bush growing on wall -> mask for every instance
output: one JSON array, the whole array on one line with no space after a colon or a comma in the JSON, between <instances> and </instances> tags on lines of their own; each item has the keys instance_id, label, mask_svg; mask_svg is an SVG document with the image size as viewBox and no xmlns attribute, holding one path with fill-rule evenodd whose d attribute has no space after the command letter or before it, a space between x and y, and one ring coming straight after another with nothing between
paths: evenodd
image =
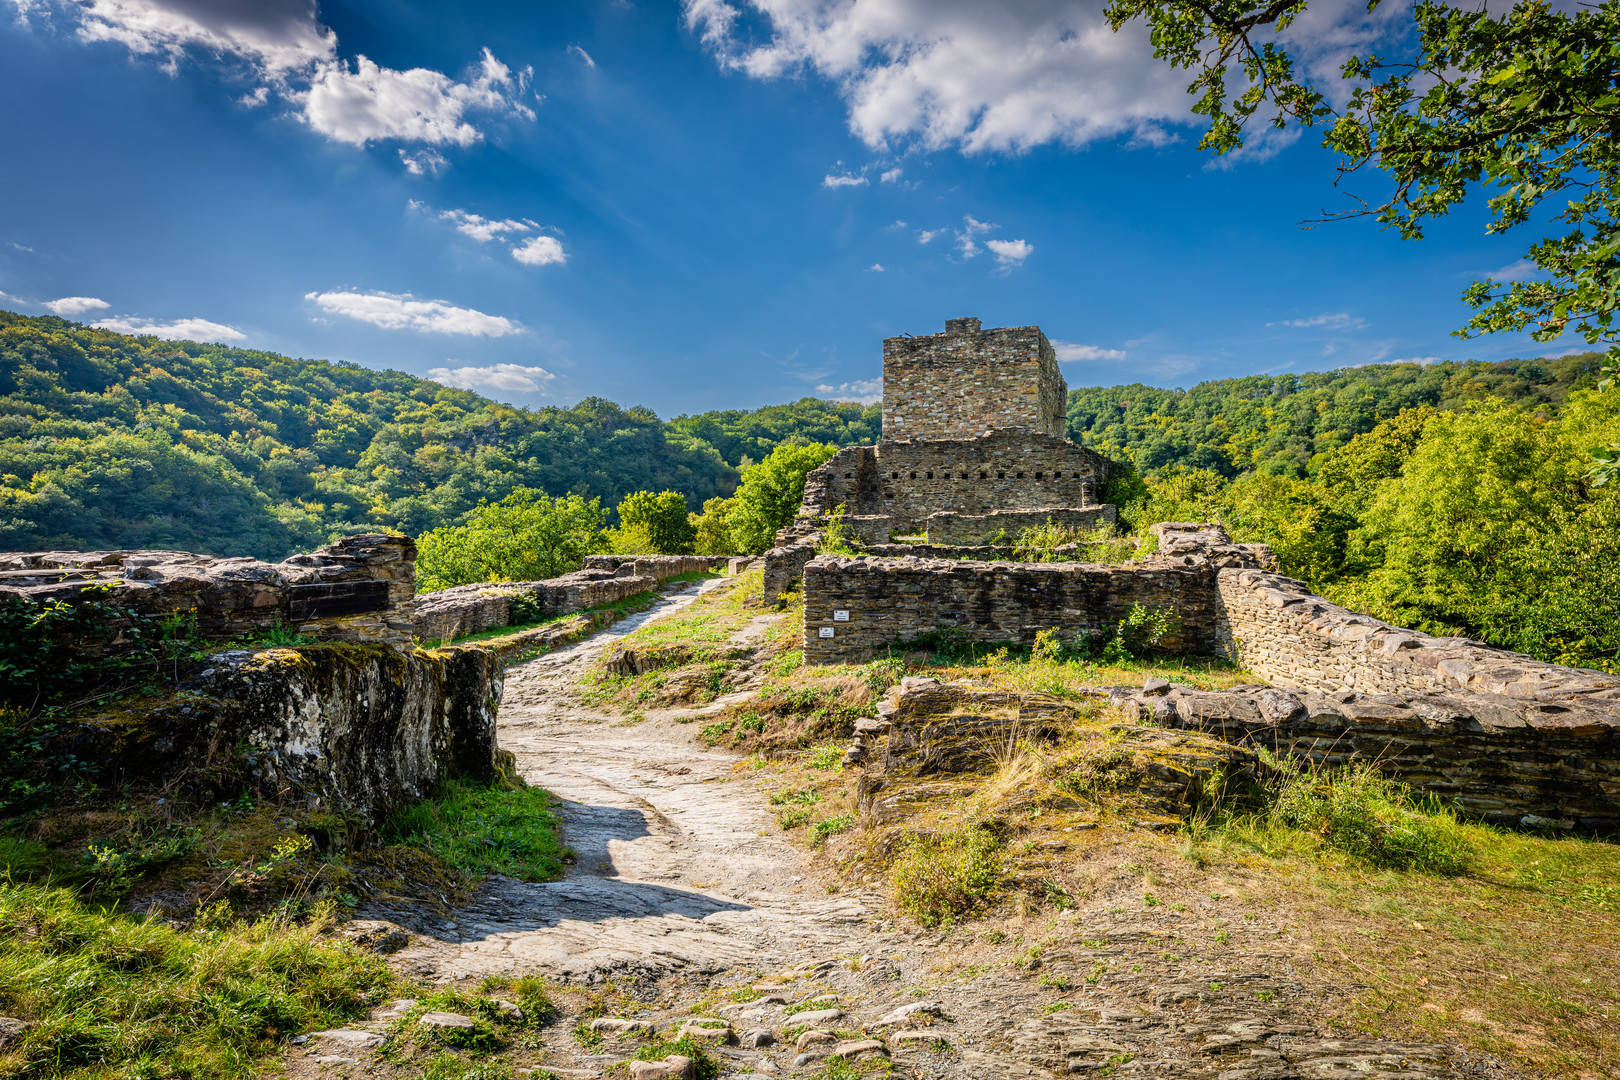
<instances>
[{"instance_id":1,"label":"bush growing on wall","mask_svg":"<svg viewBox=\"0 0 1620 1080\"><path fill-rule=\"evenodd\" d=\"M426 593L458 585L489 581L524 581L545 579L578 569L586 556L602 546L605 520L599 499L587 500L576 493L554 498L532 489L518 489L498 503L482 505L472 511L464 525L433 530L418 537L418 593Z\"/></svg>"}]
</instances>

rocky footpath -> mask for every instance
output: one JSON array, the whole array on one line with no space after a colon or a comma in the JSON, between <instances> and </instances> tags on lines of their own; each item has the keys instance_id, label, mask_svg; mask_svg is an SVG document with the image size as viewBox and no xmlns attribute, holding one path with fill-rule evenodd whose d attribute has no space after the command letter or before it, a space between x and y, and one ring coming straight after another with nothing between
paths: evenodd
<instances>
[{"instance_id":1,"label":"rocky footpath","mask_svg":"<svg viewBox=\"0 0 1620 1080\"><path fill-rule=\"evenodd\" d=\"M1104 1075L1207 1080L1420 1080L1513 1074L1442 1046L1381 1041L1330 1030L1318 1021L1323 1005L1351 991L1312 976L1309 940L1266 909L1239 911L1229 898L1165 884L1162 902L1144 906L1140 879L1105 879L1079 906L932 931L915 929L874 891L861 891L780 831L769 803L772 776L695 740L694 724L744 695L696 709L652 710L640 723L582 708L573 691L578 679L625 633L690 601L695 589L596 637L508 670L499 737L527 779L552 791L577 864L562 881L532 885L497 877L469 904L444 914L381 904L364 911L370 933L397 934L395 964L410 975L470 987L489 975L540 974L555 980L562 1017L514 1053L519 1066L569 1080L627 1075L634 1080L690 1075L682 1059L625 1064L647 1037L689 1037L720 1063L723 1077L822 1076L833 1058L851 1059L857 1071L890 1062L900 1076L968 1079ZM364 1067L388 1035L386 1009L371 1023L316 1037L292 1054L292 1076L314 1075L312 1061L342 1056ZM919 733L912 750L896 744L895 763L955 760L922 748L927 684L913 684L889 712ZM1003 700L969 702L981 714L1014 707Z\"/></svg>"}]
</instances>

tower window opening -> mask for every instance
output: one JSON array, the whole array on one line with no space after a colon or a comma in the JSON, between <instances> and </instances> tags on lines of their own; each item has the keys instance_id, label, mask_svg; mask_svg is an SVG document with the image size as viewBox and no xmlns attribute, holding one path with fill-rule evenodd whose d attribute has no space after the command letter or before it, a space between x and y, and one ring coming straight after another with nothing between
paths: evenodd
<instances>
[{"instance_id":1,"label":"tower window opening","mask_svg":"<svg viewBox=\"0 0 1620 1080\"><path fill-rule=\"evenodd\" d=\"M932 470L925 473L925 478L930 480L934 478Z\"/></svg>"}]
</instances>

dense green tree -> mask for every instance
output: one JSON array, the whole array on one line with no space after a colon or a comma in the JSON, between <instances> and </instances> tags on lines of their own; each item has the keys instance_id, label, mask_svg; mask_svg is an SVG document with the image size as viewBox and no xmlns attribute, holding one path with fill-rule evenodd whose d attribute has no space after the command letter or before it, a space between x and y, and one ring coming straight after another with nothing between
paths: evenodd
<instances>
[{"instance_id":1,"label":"dense green tree","mask_svg":"<svg viewBox=\"0 0 1620 1080\"><path fill-rule=\"evenodd\" d=\"M1381 172L1389 188L1347 216L1370 215L1407 238L1422 238L1426 224L1483 191L1490 216L1487 232L1503 233L1517 228L1566 230L1531 242L1526 255L1540 273L1508 284L1487 278L1467 288L1462 297L1476 311L1460 334L1529 330L1538 341L1554 341L1570 330L1608 348L1609 359L1620 362L1615 313L1620 301L1620 64L1620 0L1555 8L1544 0L1522 0L1505 9L1422 0L1410 5L1410 36L1392 41L1393 55L1349 55L1335 77L1319 78L1292 53L1338 47L1337 41L1312 41L1295 20L1308 8L1306 0L1259 4L1244 0L1112 0L1108 14L1116 29L1139 16L1149 24L1155 55L1193 74L1198 111L1210 119L1201 145L1223 155L1243 147L1248 124L1258 115L1274 130L1294 124L1321 128L1323 146L1339 156L1339 183Z\"/></svg>"},{"instance_id":2,"label":"dense green tree","mask_svg":"<svg viewBox=\"0 0 1620 1080\"><path fill-rule=\"evenodd\" d=\"M728 515L730 528L734 541L743 552L757 554L770 549L777 531L792 522L800 508L807 474L827 461L837 452L837 447L825 444L779 446L764 460L746 470Z\"/></svg>"},{"instance_id":3,"label":"dense green tree","mask_svg":"<svg viewBox=\"0 0 1620 1080\"><path fill-rule=\"evenodd\" d=\"M693 528L695 553L703 555L734 555L738 553L738 548L732 536L729 518L733 500L716 497L705 501L701 514L692 515L691 522Z\"/></svg>"},{"instance_id":4,"label":"dense green tree","mask_svg":"<svg viewBox=\"0 0 1620 1080\"><path fill-rule=\"evenodd\" d=\"M619 503L616 510L621 529L643 531L654 552L664 554L689 554L693 551L694 533L685 499L679 492L667 491L656 493L643 491L630 494Z\"/></svg>"},{"instance_id":5,"label":"dense green tree","mask_svg":"<svg viewBox=\"0 0 1620 1080\"><path fill-rule=\"evenodd\" d=\"M675 418L667 424L672 439L681 435L715 448L726 462L737 468L765 459L778 445L786 443L825 443L841 446L876 444L881 430L881 406L838 403L807 397L788 405L769 406L751 411L725 410Z\"/></svg>"},{"instance_id":6,"label":"dense green tree","mask_svg":"<svg viewBox=\"0 0 1620 1080\"><path fill-rule=\"evenodd\" d=\"M588 500L577 494L555 497L521 487L496 503L479 506L470 513L465 524L431 530L418 538L418 591L425 593L457 585L481 582L541 580L579 569L586 555L601 548L606 517L598 498Z\"/></svg>"}]
</instances>

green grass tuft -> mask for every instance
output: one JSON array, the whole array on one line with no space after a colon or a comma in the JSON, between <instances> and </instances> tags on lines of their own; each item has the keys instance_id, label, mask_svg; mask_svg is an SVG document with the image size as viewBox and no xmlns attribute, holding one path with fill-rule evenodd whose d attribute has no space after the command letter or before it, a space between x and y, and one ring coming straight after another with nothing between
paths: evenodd
<instances>
[{"instance_id":1,"label":"green grass tuft","mask_svg":"<svg viewBox=\"0 0 1620 1080\"><path fill-rule=\"evenodd\" d=\"M486 785L457 780L443 785L435 797L394 814L381 829L386 842L414 845L470 874L499 873L526 881L540 882L560 879L570 851L560 843L550 793L537 787Z\"/></svg>"}]
</instances>

